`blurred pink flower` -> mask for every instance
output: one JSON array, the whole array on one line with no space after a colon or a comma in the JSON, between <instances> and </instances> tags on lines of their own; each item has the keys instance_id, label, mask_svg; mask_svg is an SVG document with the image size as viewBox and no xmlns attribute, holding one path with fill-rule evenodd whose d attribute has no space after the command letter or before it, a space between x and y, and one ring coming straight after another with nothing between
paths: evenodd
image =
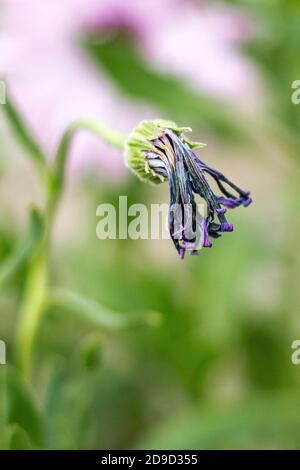
<instances>
[{"instance_id":1,"label":"blurred pink flower","mask_svg":"<svg viewBox=\"0 0 300 470\"><path fill-rule=\"evenodd\" d=\"M77 41L82 30L81 12L83 2L75 0L54 0L50 1L30 0L3 0L1 5L0 42L0 72L4 71L4 75L10 90L20 110L45 149L53 155L63 131L76 119L99 119L125 133L131 131L138 121L146 116L153 117L153 112L146 106L133 104L116 90L103 73L97 68L80 47ZM111 177L117 178L126 174L120 152L110 148L99 142L99 138L88 133L78 135L72 150L71 168L81 169L86 166L96 166Z\"/></svg>"},{"instance_id":2,"label":"blurred pink flower","mask_svg":"<svg viewBox=\"0 0 300 470\"><path fill-rule=\"evenodd\" d=\"M90 28L95 30L105 28L124 27L133 32L136 36L142 49L143 54L153 66L164 72L171 73L180 78L199 91L223 98L240 100L250 88L256 87L256 80L254 68L250 62L238 51L238 47L252 34L250 22L240 10L218 5L212 1L207 2L194 0L145 0L138 2L134 0L91 0L94 8L86 10L86 21Z\"/></svg>"},{"instance_id":3,"label":"blurred pink flower","mask_svg":"<svg viewBox=\"0 0 300 470\"><path fill-rule=\"evenodd\" d=\"M231 99L242 96L253 79L253 72L249 63L237 52L236 47L248 34L248 27L242 16L233 9L207 6L202 2L186 0L76 0L2 0L0 23L0 72L4 74L19 107L46 149L53 153L63 132L72 121L80 118L99 119L124 132L130 131L140 119L154 117L154 109L131 102L114 87L103 71L99 70L80 47L80 36L86 30L121 26L130 30L134 33L145 58L154 66L183 79L196 89ZM122 160L118 152L106 147L94 136L85 134L78 137L72 153L73 165L81 169L85 164L98 166L112 175L120 175L123 170Z\"/></svg>"}]
</instances>

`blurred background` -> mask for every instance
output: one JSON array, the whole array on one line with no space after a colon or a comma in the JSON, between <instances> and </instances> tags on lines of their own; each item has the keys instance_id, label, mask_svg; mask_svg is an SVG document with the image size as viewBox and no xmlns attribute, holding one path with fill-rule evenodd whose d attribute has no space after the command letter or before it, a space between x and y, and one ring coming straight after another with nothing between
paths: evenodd
<instances>
[{"instance_id":1,"label":"blurred background","mask_svg":"<svg viewBox=\"0 0 300 470\"><path fill-rule=\"evenodd\" d=\"M0 0L0 74L22 118L51 161L64 131L75 119L97 119L127 134L143 118L166 118L194 128L192 138L209 144L201 153L201 158L253 194L254 204L229 213L236 230L214 242L213 248L181 262L170 240L99 240L96 236L96 207L103 202L117 204L119 195L127 195L129 203L168 203L168 185L153 187L138 181L124 166L121 153L106 146L89 133L80 133L73 142L61 204L55 222L49 251L47 290L57 294L38 317L23 306L26 299L33 302L39 295L32 259L41 224L30 215L30 205L43 208L45 193L36 171L1 111L0 118L0 339L6 342L7 365L0 365L0 448L98 449L205 449L300 448L300 368L292 364L292 342L300 338L299 295L299 196L300 107L292 103L292 83L300 78L300 3L296 0L205 1L199 0ZM26 368L18 356L29 347L28 331L34 331Z\"/></svg>"}]
</instances>

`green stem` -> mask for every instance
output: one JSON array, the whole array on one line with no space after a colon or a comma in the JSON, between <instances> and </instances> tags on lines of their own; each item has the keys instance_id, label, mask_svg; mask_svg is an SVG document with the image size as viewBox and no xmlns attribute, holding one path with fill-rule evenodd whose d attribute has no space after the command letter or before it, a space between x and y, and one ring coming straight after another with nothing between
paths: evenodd
<instances>
[{"instance_id":1,"label":"green stem","mask_svg":"<svg viewBox=\"0 0 300 470\"><path fill-rule=\"evenodd\" d=\"M29 263L23 299L19 315L16 336L16 361L24 378L29 380L31 365L32 351L36 334L43 312L46 295L47 273L47 247L44 240L37 250Z\"/></svg>"},{"instance_id":2,"label":"green stem","mask_svg":"<svg viewBox=\"0 0 300 470\"><path fill-rule=\"evenodd\" d=\"M44 236L42 241L37 248L29 263L23 301L20 312L16 338L16 360L25 379L29 379L31 370L32 354L34 343L42 316L46 306L48 295L48 285L47 287L48 276L47 255L50 243L51 233L57 208L62 194L64 184L66 164L72 139L78 130L87 130L96 134L105 142L114 147L119 149L123 149L125 140L124 136L112 130L105 125L97 122L87 121L79 121L71 126L64 134L60 143L54 162L53 168L47 169L47 201L45 219ZM45 168L43 156L38 151L36 145L30 140L30 136L25 133L26 138L22 140L26 142L27 149L32 149L35 156L35 162L40 166ZM25 132L25 129L18 120L19 132L19 136L21 134L20 129ZM72 296L72 303L74 299Z\"/></svg>"},{"instance_id":3,"label":"green stem","mask_svg":"<svg viewBox=\"0 0 300 470\"><path fill-rule=\"evenodd\" d=\"M21 242L19 247L15 250L13 254L6 259L3 263L0 268L0 286L21 267L29 260L38 243L41 239L43 235L44 227L44 222L41 215L37 209L32 208L31 213L31 217L30 230L26 238Z\"/></svg>"},{"instance_id":4,"label":"green stem","mask_svg":"<svg viewBox=\"0 0 300 470\"><path fill-rule=\"evenodd\" d=\"M111 146L120 150L123 150L126 137L118 132L113 130L104 124L99 122L84 120L76 122L65 132L62 138L55 157L53 168L52 180L49 189L48 211L51 218L52 218L58 204L64 185L67 160L71 143L73 138L78 131L85 130L95 134L99 136L101 140Z\"/></svg>"},{"instance_id":5,"label":"green stem","mask_svg":"<svg viewBox=\"0 0 300 470\"><path fill-rule=\"evenodd\" d=\"M33 138L31 131L27 127L22 118L18 112L12 101L10 97L7 97L6 104L1 107L13 131L18 138L20 143L28 156L32 161L34 165L39 173L41 177L43 182L48 180L48 165L47 158L39 143Z\"/></svg>"},{"instance_id":6,"label":"green stem","mask_svg":"<svg viewBox=\"0 0 300 470\"><path fill-rule=\"evenodd\" d=\"M160 325L161 320L161 316L159 312L150 310L127 314L111 310L105 307L94 300L65 288L57 288L49 291L48 298L48 306L60 307L73 313L77 313L83 320L86 320L91 323L100 328L119 329L125 328L131 326L146 325L155 327Z\"/></svg>"}]
</instances>

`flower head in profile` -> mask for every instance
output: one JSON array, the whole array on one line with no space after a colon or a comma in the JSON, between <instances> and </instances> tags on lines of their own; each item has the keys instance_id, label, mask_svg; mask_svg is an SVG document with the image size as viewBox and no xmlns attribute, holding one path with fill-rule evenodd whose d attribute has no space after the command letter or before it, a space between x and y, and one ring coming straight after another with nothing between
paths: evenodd
<instances>
[{"instance_id":1,"label":"flower head in profile","mask_svg":"<svg viewBox=\"0 0 300 470\"><path fill-rule=\"evenodd\" d=\"M174 122L159 120L142 121L127 139L125 151L125 157L128 167L141 179L146 182L160 183L168 180L170 195L169 224L170 235L181 258L184 258L185 252L189 251L192 255L197 254L202 247L212 247L211 239L220 237L223 232L233 232L233 226L226 218L226 211L242 205L246 208L252 201L248 192L241 189L218 171L208 166L196 156L193 149L203 147L204 144L192 142L185 137L185 133L192 130L188 128L180 128ZM201 215L194 195L199 195L206 203L206 215ZM220 191L220 195L216 194L209 184L207 174L214 179Z\"/></svg>"}]
</instances>

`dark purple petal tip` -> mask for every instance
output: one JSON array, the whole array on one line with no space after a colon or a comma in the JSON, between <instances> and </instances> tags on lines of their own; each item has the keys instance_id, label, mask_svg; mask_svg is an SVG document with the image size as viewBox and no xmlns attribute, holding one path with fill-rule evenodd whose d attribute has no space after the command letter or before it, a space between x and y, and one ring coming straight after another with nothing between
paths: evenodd
<instances>
[{"instance_id":1,"label":"dark purple petal tip","mask_svg":"<svg viewBox=\"0 0 300 470\"><path fill-rule=\"evenodd\" d=\"M253 201L253 199L249 197L247 200L243 201L243 205L244 207L248 207Z\"/></svg>"},{"instance_id":2,"label":"dark purple petal tip","mask_svg":"<svg viewBox=\"0 0 300 470\"><path fill-rule=\"evenodd\" d=\"M233 225L234 224L228 223L222 223L220 229L221 232L232 232L234 228Z\"/></svg>"},{"instance_id":3,"label":"dark purple petal tip","mask_svg":"<svg viewBox=\"0 0 300 470\"><path fill-rule=\"evenodd\" d=\"M224 214L226 212L226 208L224 207L222 208L216 209L216 213L219 214Z\"/></svg>"},{"instance_id":4,"label":"dark purple petal tip","mask_svg":"<svg viewBox=\"0 0 300 470\"><path fill-rule=\"evenodd\" d=\"M190 255L193 256L195 256L199 254L200 253L196 250L192 250L191 252L190 250Z\"/></svg>"}]
</instances>

